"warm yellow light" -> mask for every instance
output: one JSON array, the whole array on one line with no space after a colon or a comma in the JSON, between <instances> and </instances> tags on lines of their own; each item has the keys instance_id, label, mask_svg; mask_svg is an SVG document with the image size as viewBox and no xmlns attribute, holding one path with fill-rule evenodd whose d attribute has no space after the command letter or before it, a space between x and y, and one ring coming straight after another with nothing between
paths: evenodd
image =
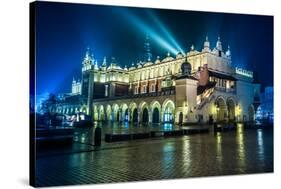
<instances>
[{"instance_id":1,"label":"warm yellow light","mask_svg":"<svg viewBox=\"0 0 281 189\"><path fill-rule=\"evenodd\" d=\"M217 140L217 144L221 144L222 137L220 132L219 131L216 135Z\"/></svg>"},{"instance_id":2,"label":"warm yellow light","mask_svg":"<svg viewBox=\"0 0 281 189\"><path fill-rule=\"evenodd\" d=\"M239 105L238 104L235 108L235 113L237 116L241 114L241 109Z\"/></svg>"},{"instance_id":3,"label":"warm yellow light","mask_svg":"<svg viewBox=\"0 0 281 189\"><path fill-rule=\"evenodd\" d=\"M213 104L211 110L212 114L216 114L216 110L217 111L215 104L214 106Z\"/></svg>"}]
</instances>

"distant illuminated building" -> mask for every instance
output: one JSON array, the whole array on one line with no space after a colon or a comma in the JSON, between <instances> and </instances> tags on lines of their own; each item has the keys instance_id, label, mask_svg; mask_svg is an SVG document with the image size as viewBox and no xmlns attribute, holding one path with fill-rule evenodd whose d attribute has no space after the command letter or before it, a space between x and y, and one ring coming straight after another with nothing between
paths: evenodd
<instances>
[{"instance_id":1,"label":"distant illuminated building","mask_svg":"<svg viewBox=\"0 0 281 189\"><path fill-rule=\"evenodd\" d=\"M273 113L274 108L273 103L274 103L273 98L273 93L274 95L273 88L273 87L269 86L271 87L265 87L265 91L264 92L260 94L260 101L261 103L257 110L257 120L264 121L268 122L273 123L274 117L274 111Z\"/></svg>"},{"instance_id":2,"label":"distant illuminated building","mask_svg":"<svg viewBox=\"0 0 281 189\"><path fill-rule=\"evenodd\" d=\"M70 92L74 95L78 95L81 94L81 84L80 80L78 80L76 81L73 77L72 86L72 92Z\"/></svg>"},{"instance_id":3,"label":"distant illuminated building","mask_svg":"<svg viewBox=\"0 0 281 189\"><path fill-rule=\"evenodd\" d=\"M98 66L98 63L88 49L82 64L82 76L81 81L72 80L72 93L65 98L57 108L58 113L72 114L83 111L92 116L94 121L117 121L161 123L165 122L174 123L183 123L208 122L211 118L215 121L253 121L256 115L255 96L259 96L260 84L253 82L253 72L233 67L231 60L231 55L230 46L225 53L219 37L215 46L212 50L210 44L206 36L202 51L197 51L192 44L189 52L185 54L179 52L174 58L168 53L166 57L162 59L158 55L154 63L150 58L151 54L149 49L147 61L133 64L129 67L120 68L113 57L109 63L105 57L102 64Z\"/></svg>"},{"instance_id":4,"label":"distant illuminated building","mask_svg":"<svg viewBox=\"0 0 281 189\"><path fill-rule=\"evenodd\" d=\"M48 99L50 94L47 92L43 93L39 95L36 95L35 102L35 107L34 105L35 111L35 112L40 113L42 104L44 101Z\"/></svg>"}]
</instances>

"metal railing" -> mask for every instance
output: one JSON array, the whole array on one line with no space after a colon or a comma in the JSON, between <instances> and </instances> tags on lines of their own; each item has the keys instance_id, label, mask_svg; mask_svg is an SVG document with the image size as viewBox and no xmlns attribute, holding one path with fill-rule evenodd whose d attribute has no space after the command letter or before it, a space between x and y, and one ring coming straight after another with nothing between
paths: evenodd
<instances>
[{"instance_id":1,"label":"metal railing","mask_svg":"<svg viewBox=\"0 0 281 189\"><path fill-rule=\"evenodd\" d=\"M217 87L216 85L215 89L216 91L230 93L236 93L236 89L231 88Z\"/></svg>"}]
</instances>

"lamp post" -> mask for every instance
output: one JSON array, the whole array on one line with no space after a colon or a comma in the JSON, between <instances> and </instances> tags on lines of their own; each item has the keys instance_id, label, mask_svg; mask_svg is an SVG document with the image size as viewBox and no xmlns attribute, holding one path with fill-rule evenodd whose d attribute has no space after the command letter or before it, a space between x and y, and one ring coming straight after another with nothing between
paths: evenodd
<instances>
[{"instance_id":1,"label":"lamp post","mask_svg":"<svg viewBox=\"0 0 281 189\"><path fill-rule=\"evenodd\" d=\"M216 122L220 121L219 120L219 113L220 109L218 105L216 107L216 116L217 114L216 118L217 116Z\"/></svg>"},{"instance_id":2,"label":"lamp post","mask_svg":"<svg viewBox=\"0 0 281 189\"><path fill-rule=\"evenodd\" d=\"M235 115L236 113L237 116L237 121L241 121L240 120L241 109L239 105L237 105L235 109L236 109Z\"/></svg>"}]
</instances>

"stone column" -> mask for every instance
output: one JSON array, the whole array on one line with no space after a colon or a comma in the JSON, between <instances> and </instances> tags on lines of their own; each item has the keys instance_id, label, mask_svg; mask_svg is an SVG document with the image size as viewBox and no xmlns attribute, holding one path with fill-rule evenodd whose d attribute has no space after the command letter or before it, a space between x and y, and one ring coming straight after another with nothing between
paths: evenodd
<instances>
[{"instance_id":1,"label":"stone column","mask_svg":"<svg viewBox=\"0 0 281 189\"><path fill-rule=\"evenodd\" d=\"M152 113L153 115L153 110L150 108L148 108L148 115L149 119L148 119L150 124L151 122L152 124L152 115L153 117Z\"/></svg>"},{"instance_id":2,"label":"stone column","mask_svg":"<svg viewBox=\"0 0 281 189\"><path fill-rule=\"evenodd\" d=\"M131 111L129 107L128 109L128 122L132 121L131 120Z\"/></svg>"},{"instance_id":3,"label":"stone column","mask_svg":"<svg viewBox=\"0 0 281 189\"><path fill-rule=\"evenodd\" d=\"M164 112L163 108L160 112L159 110L160 114L160 123L163 123L164 121Z\"/></svg>"},{"instance_id":4,"label":"stone column","mask_svg":"<svg viewBox=\"0 0 281 189\"><path fill-rule=\"evenodd\" d=\"M141 117L142 117L141 114L142 113L140 109L139 111L139 107L137 111L138 111L138 123L141 123L142 122Z\"/></svg>"}]
</instances>

